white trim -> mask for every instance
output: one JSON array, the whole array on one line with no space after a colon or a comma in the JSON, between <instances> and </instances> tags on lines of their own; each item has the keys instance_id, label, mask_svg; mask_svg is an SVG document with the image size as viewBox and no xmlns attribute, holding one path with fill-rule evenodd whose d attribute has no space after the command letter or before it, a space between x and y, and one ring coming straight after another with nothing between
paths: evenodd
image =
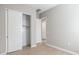
<instances>
[{"instance_id":1,"label":"white trim","mask_svg":"<svg viewBox=\"0 0 79 59\"><path fill-rule=\"evenodd\" d=\"M63 51L74 55L78 55L78 53L72 51L59 47L52 45L47 43L46 45L57 49Z\"/></svg>"},{"instance_id":2,"label":"white trim","mask_svg":"<svg viewBox=\"0 0 79 59\"><path fill-rule=\"evenodd\" d=\"M8 55L5 53L1 53L0 55Z\"/></svg>"},{"instance_id":3,"label":"white trim","mask_svg":"<svg viewBox=\"0 0 79 59\"><path fill-rule=\"evenodd\" d=\"M8 21L8 10L9 9L5 8L5 22L6 30L5 28L6 35L5 39L6 37L6 49L5 53L7 53L7 49L8 45L7 47L8 40L7 38L8 34L8 30L7 32L8 28L7 29L8 25L7 27Z\"/></svg>"}]
</instances>

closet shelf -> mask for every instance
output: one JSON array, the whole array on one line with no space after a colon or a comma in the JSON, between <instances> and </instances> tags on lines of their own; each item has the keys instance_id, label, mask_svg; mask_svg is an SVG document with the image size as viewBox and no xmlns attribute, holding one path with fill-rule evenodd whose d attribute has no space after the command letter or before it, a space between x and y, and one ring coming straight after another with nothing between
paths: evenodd
<instances>
[{"instance_id":1,"label":"closet shelf","mask_svg":"<svg viewBox=\"0 0 79 59\"><path fill-rule=\"evenodd\" d=\"M30 27L30 25L21 25L24 27Z\"/></svg>"}]
</instances>

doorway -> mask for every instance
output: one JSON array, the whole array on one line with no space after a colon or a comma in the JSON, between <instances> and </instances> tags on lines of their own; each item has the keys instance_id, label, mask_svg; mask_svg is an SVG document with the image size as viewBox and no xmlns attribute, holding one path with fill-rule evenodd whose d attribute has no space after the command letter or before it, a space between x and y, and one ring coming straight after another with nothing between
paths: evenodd
<instances>
[{"instance_id":1,"label":"doorway","mask_svg":"<svg viewBox=\"0 0 79 59\"><path fill-rule=\"evenodd\" d=\"M46 21L47 17L45 17L41 19L42 21L41 22L41 26L42 38L42 42L46 42L47 39L46 34Z\"/></svg>"},{"instance_id":2,"label":"doorway","mask_svg":"<svg viewBox=\"0 0 79 59\"><path fill-rule=\"evenodd\" d=\"M31 42L30 37L30 15L23 14L22 27L22 38L23 48L30 47L31 45L31 44L30 40Z\"/></svg>"}]
</instances>

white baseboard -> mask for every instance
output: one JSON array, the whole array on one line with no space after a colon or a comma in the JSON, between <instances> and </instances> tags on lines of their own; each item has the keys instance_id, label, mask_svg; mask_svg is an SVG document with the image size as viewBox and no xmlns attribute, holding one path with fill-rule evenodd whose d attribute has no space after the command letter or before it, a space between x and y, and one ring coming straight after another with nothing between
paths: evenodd
<instances>
[{"instance_id":1,"label":"white baseboard","mask_svg":"<svg viewBox=\"0 0 79 59\"><path fill-rule=\"evenodd\" d=\"M1 53L0 55L6 55L6 53Z\"/></svg>"},{"instance_id":2,"label":"white baseboard","mask_svg":"<svg viewBox=\"0 0 79 59\"><path fill-rule=\"evenodd\" d=\"M61 48L53 45L47 43L46 45L57 49L65 52L69 53L73 55L79 55L79 54L66 49Z\"/></svg>"}]
</instances>

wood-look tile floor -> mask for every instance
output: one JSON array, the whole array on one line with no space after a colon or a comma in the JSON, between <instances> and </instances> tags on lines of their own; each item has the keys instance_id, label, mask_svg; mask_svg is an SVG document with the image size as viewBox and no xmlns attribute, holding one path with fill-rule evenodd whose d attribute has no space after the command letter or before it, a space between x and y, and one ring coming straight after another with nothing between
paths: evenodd
<instances>
[{"instance_id":1,"label":"wood-look tile floor","mask_svg":"<svg viewBox=\"0 0 79 59\"><path fill-rule=\"evenodd\" d=\"M38 46L33 48L30 48L28 47L21 50L20 50L13 52L7 54L9 55L70 55L67 53L54 48L52 48L48 46L43 43L42 44L38 44Z\"/></svg>"}]
</instances>

